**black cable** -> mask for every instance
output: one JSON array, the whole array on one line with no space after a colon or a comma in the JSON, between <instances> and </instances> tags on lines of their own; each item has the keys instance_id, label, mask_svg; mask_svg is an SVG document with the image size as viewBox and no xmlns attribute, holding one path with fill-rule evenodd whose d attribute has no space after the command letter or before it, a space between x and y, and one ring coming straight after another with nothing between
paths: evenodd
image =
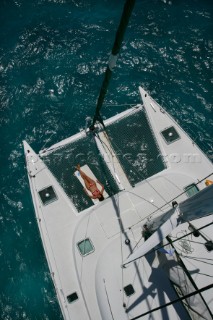
<instances>
[{"instance_id":1,"label":"black cable","mask_svg":"<svg viewBox=\"0 0 213 320\"><path fill-rule=\"evenodd\" d=\"M211 284L202 288L192 292L184 296L180 297L179 298L172 301L170 301L170 302L155 308L146 312L135 317L130 319L131 320L135 320L140 318L146 315L156 311L164 308L170 305L174 305L173 304L186 299L197 294L210 289L213 288L213 284Z\"/></svg>"}]
</instances>

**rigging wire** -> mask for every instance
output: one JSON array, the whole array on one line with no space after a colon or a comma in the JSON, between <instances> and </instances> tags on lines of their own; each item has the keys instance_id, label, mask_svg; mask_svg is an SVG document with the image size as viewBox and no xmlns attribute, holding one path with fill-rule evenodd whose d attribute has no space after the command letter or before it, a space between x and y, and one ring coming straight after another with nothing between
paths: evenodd
<instances>
[{"instance_id":1,"label":"rigging wire","mask_svg":"<svg viewBox=\"0 0 213 320\"><path fill-rule=\"evenodd\" d=\"M155 203L154 205L154 202L151 202L145 198L142 197L142 196L128 190L122 190L125 192L131 194L140 198L151 205L156 208L156 211L155 212L159 210L163 213L165 213L162 209L162 207L158 207ZM143 218L142 217L140 221L142 221L146 219L148 219L146 218L153 214L154 213L152 213L148 215L147 216Z\"/></svg>"},{"instance_id":2,"label":"rigging wire","mask_svg":"<svg viewBox=\"0 0 213 320\"><path fill-rule=\"evenodd\" d=\"M203 292L211 289L212 287L213 289L213 284L211 284L199 289L198 289L190 293L176 299L165 304L148 311L135 317L130 319L131 320L136 320L144 316L152 313L158 310L160 310L164 308L174 304L178 302L186 299L190 297Z\"/></svg>"},{"instance_id":3,"label":"rigging wire","mask_svg":"<svg viewBox=\"0 0 213 320\"><path fill-rule=\"evenodd\" d=\"M158 210L160 210L167 205L168 205L172 202L176 200L182 195L185 194L185 191L182 192L175 197L173 198L169 201L157 209L153 211L153 212L146 216L146 218L150 217L155 214ZM194 183L196 186L208 178L213 174L213 172L211 172L211 173L202 179L195 183Z\"/></svg>"},{"instance_id":4,"label":"rigging wire","mask_svg":"<svg viewBox=\"0 0 213 320\"><path fill-rule=\"evenodd\" d=\"M204 263L205 264L212 265L213 267L213 263L207 262L208 261L210 260L212 262L213 260L213 259L203 258L200 259L196 257L188 256L187 255L185 256L182 255L183 258L188 259L194 260L200 262ZM210 275L206 275L208 276L212 278L212 276ZM200 271L199 273L201 274ZM206 259L207 261L205 261Z\"/></svg>"},{"instance_id":5,"label":"rigging wire","mask_svg":"<svg viewBox=\"0 0 213 320\"><path fill-rule=\"evenodd\" d=\"M148 252L143 256L146 256L162 248L163 248L168 245L168 243L163 245L156 247L158 248L154 248L150 251ZM171 244L174 244L172 243L179 241L177 240L181 240L181 239L194 233L194 231L191 232L184 235L179 238L174 239L176 240L171 240ZM198 231L199 231L213 224L213 222L211 222L207 224L206 225L201 227L195 230Z\"/></svg>"},{"instance_id":6,"label":"rigging wire","mask_svg":"<svg viewBox=\"0 0 213 320\"><path fill-rule=\"evenodd\" d=\"M187 220L182 217L182 220L187 223L189 224L189 231L191 227L193 230L193 232L197 232L197 230L196 226L193 225L193 223ZM207 235L205 235L203 231L201 232L199 232L198 235L199 235L206 241L210 241L213 239L211 238ZM213 219L212 220L213 222Z\"/></svg>"},{"instance_id":7,"label":"rigging wire","mask_svg":"<svg viewBox=\"0 0 213 320\"><path fill-rule=\"evenodd\" d=\"M165 247L168 246L168 243L165 244L160 246L161 245L159 245L151 250L140 258L145 257L151 254L156 251ZM171 239L170 244L172 244L177 241L180 240L185 237L190 235L194 233L194 231L191 232L184 235L179 238L174 239L176 240L172 240ZM213 222L211 222L207 224L206 225L201 227L195 230L198 231L199 231L213 224ZM139 258L137 258L135 259L128 263L128 264L133 262ZM141 240L141 238L136 244L136 245L135 248ZM125 264L124 265L125 267Z\"/></svg>"},{"instance_id":8,"label":"rigging wire","mask_svg":"<svg viewBox=\"0 0 213 320\"><path fill-rule=\"evenodd\" d=\"M179 261L180 266L182 266L183 270L186 274L188 277L188 278L193 286L196 290L200 290L199 289L195 281L194 281L192 276L188 270L184 262L180 257L180 256L176 249L175 252L175 253L178 263ZM206 308L211 315L212 315L212 314L211 310L210 310L208 305L202 295L200 293L200 298L201 298ZM166 237L170 245L172 245L173 248L175 248L169 236ZM199 314L198 311L197 313ZM204 227L206 227L205 225ZM185 238L185 235L184 236ZM184 296L184 293L183 294Z\"/></svg>"},{"instance_id":9,"label":"rigging wire","mask_svg":"<svg viewBox=\"0 0 213 320\"><path fill-rule=\"evenodd\" d=\"M162 176L162 178L163 178L167 181L172 185L176 187L179 191L183 191L182 190L175 182L171 180L166 176Z\"/></svg>"}]
</instances>

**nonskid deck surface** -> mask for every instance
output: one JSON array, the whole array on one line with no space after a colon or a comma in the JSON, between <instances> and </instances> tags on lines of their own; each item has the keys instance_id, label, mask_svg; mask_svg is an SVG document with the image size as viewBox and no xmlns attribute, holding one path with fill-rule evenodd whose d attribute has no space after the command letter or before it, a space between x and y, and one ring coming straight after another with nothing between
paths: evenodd
<instances>
[{"instance_id":1,"label":"nonskid deck surface","mask_svg":"<svg viewBox=\"0 0 213 320\"><path fill-rule=\"evenodd\" d=\"M153 263L143 258L122 268L131 251L135 251L144 242L141 232L145 222L155 230L170 216L166 215L173 206L172 201L180 202L202 189L206 188L205 177L212 179L212 164L183 131L147 94L144 90L140 88L145 110L145 116L141 105L105 121L106 131L98 127L95 133L83 131L41 152L39 158L26 142L25 149L30 184L40 232L58 297L65 319L110 319L112 315L117 320L129 319L175 298L173 288L166 289L166 279L162 284L163 275L158 279L159 272L157 260ZM87 164L97 179L103 183L110 197L97 205L93 205L83 191L82 185L74 175L75 167L79 162L82 166ZM181 305L175 305L153 314L153 319L187 319L187 315ZM80 253L79 244L83 244L84 251L84 241L92 251L88 251L85 256ZM179 136L168 143L162 135L162 131L168 135L167 140L176 131ZM125 295L125 287L130 285L134 286L135 294ZM50 194L49 189L54 190L56 195L53 202L46 202ZM78 298L74 303L70 301L74 293ZM41 193L44 194L45 203L41 203ZM130 239L130 244L126 244L125 239ZM161 159L164 157L167 169ZM189 193L186 189L193 186ZM120 163L115 166L115 160ZM148 124L152 127L151 131Z\"/></svg>"},{"instance_id":2,"label":"nonskid deck surface","mask_svg":"<svg viewBox=\"0 0 213 320\"><path fill-rule=\"evenodd\" d=\"M115 155L120 163L128 181L133 186L137 183L159 172L165 168L159 149L156 143L143 110L140 108L105 127L106 133L108 137ZM75 170L75 166L79 163L83 165L87 164L95 175L104 185L107 192L110 196L120 191L104 159L97 147L93 134L89 133L86 137L81 138L58 149L43 157L45 163L64 189L75 205L79 212L93 205L92 201L86 196L79 182L73 174ZM104 145L104 141L100 141Z\"/></svg>"}]
</instances>

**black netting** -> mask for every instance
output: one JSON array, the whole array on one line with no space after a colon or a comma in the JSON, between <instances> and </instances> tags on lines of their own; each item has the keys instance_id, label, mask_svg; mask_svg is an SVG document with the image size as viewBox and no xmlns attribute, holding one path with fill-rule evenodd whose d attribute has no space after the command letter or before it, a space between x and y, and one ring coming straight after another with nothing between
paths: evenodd
<instances>
[{"instance_id":1,"label":"black netting","mask_svg":"<svg viewBox=\"0 0 213 320\"><path fill-rule=\"evenodd\" d=\"M74 204L78 211L81 211L93 205L92 201L85 193L81 184L78 179L74 175L75 167L78 163L82 166L87 164L98 180L104 185L107 192L110 196L118 192L119 190L109 170L98 151L95 141L92 135L89 135L88 137L80 139L61 148L44 157L43 160L53 174L61 185Z\"/></svg>"},{"instance_id":2,"label":"black netting","mask_svg":"<svg viewBox=\"0 0 213 320\"><path fill-rule=\"evenodd\" d=\"M109 125L106 130L110 139L112 146L129 181L133 185L161 171L165 168L159 149L151 130L144 111L140 110L124 117ZM80 139L54 151L43 158L44 161L61 185L74 204L79 212L93 205L92 200L84 193L82 185L74 175L75 167L78 163L82 166L86 164L88 165L98 180L104 185L107 192L110 196L119 192L118 187L107 166L100 154L92 134L92 133L85 138Z\"/></svg>"},{"instance_id":3,"label":"black netting","mask_svg":"<svg viewBox=\"0 0 213 320\"><path fill-rule=\"evenodd\" d=\"M163 170L165 167L160 151L151 130L144 111L140 110L117 121L107 127L107 132L114 150L129 181L133 185Z\"/></svg>"}]
</instances>

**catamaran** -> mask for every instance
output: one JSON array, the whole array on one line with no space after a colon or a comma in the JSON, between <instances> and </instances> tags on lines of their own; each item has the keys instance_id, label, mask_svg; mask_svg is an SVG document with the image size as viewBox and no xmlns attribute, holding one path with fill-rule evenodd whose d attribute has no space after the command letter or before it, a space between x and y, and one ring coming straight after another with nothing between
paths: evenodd
<instances>
[{"instance_id":1,"label":"catamaran","mask_svg":"<svg viewBox=\"0 0 213 320\"><path fill-rule=\"evenodd\" d=\"M114 68L125 30L135 2L127 0L124 9L97 106L94 119L87 119L87 127L78 133L36 154L27 142L23 142L28 177L39 230L49 268L63 316L65 320L78 320L193 319L212 319L213 307L213 270L212 266L213 256L212 228L213 220L213 164L202 151L173 118L140 85L139 90L138 104L123 112L103 121L100 111L107 89L107 84ZM84 181L76 168L79 163L84 172L95 181L101 181L105 188L103 201L89 197L84 191Z\"/></svg>"}]
</instances>

